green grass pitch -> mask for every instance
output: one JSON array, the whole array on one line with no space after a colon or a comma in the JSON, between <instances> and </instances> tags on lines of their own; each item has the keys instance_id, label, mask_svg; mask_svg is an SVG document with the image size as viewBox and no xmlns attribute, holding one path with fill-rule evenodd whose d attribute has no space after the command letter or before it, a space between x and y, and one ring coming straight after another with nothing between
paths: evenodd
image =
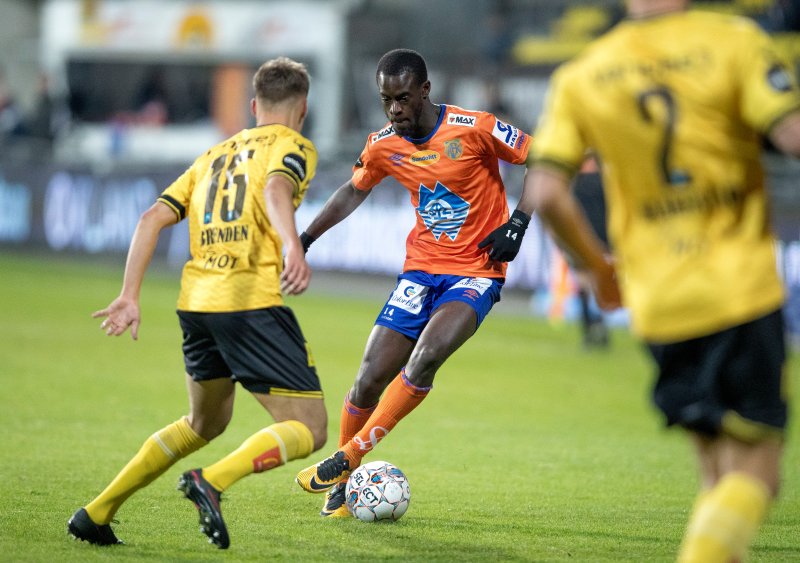
<instances>
[{"instance_id":1,"label":"green grass pitch","mask_svg":"<svg viewBox=\"0 0 800 563\"><path fill-rule=\"evenodd\" d=\"M554 327L525 315L491 314L476 336L444 365L426 402L399 425L370 458L390 460L408 475L412 490L411 506L403 519L393 524L367 524L354 520L322 520L318 515L323 496L304 493L293 482L294 473L306 465L304 460L240 481L225 494L223 508L233 543L227 552L216 551L199 532L195 508L174 489L180 472L215 461L271 420L245 391L238 394L233 422L222 437L176 465L149 487L134 495L117 515L115 531L128 545L102 549L68 539L64 527L68 516L105 486L148 435L187 412L178 326L174 310L179 274L155 266L144 284L140 340L106 338L90 315L118 294L123 263L33 256L0 252L0 346L2 454L0 458L0 560L7 561L353 561L673 561L697 484L688 444L680 433L663 430L648 398L652 370L640 346L623 331L614 333L611 352L582 354L574 326ZM353 378L381 300L349 298L313 284L307 294L290 300L312 346L325 391L330 417L330 444L309 463L335 450L340 403ZM751 562L800 560L800 455L796 418L788 438L783 495L755 541ZM793 398L798 399L798 355L791 360Z\"/></svg>"}]
</instances>

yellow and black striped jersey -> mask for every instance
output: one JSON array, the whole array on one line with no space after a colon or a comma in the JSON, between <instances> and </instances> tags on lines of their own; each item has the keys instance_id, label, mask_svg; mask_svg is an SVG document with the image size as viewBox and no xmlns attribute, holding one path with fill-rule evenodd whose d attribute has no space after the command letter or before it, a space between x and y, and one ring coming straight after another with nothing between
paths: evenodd
<instances>
[{"instance_id":1,"label":"yellow and black striped jersey","mask_svg":"<svg viewBox=\"0 0 800 563\"><path fill-rule=\"evenodd\" d=\"M777 269L762 167L760 137L783 116L800 108L800 94L794 80L773 49L770 39L748 19L701 12L677 12L649 19L624 21L554 74L544 113L534 139L529 162L558 166L574 173L590 147L600 155L609 210L608 231L617 259L625 302L631 311L634 329L648 340L662 341L687 339L750 320L779 307L784 296Z\"/></svg>"},{"instance_id":2,"label":"yellow and black striped jersey","mask_svg":"<svg viewBox=\"0 0 800 563\"><path fill-rule=\"evenodd\" d=\"M244 130L212 148L194 162L191 167L161 194L158 200L173 209L179 221L188 216L191 257L184 267L178 304L178 310L201 312L226 312L257 309L282 304L279 277L282 270L282 242L268 220L263 190L269 177L277 174L286 178L294 185L293 200L295 208L299 206L316 171L317 157L316 149L310 141L295 131L282 125L273 124Z\"/></svg>"}]
</instances>

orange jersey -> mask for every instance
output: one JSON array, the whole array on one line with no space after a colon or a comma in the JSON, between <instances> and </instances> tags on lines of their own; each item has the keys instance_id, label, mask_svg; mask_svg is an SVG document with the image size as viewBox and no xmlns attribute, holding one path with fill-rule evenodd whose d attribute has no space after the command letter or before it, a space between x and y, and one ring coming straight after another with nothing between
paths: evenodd
<instances>
[{"instance_id":1,"label":"orange jersey","mask_svg":"<svg viewBox=\"0 0 800 563\"><path fill-rule=\"evenodd\" d=\"M418 270L433 274L449 274L471 277L505 278L506 263L489 260L486 252L477 248L479 242L508 220L509 215L505 188L500 176L498 159L522 165L527 159L530 136L514 126L503 122L490 113L466 110L455 106L441 105L439 120L433 131L424 139L413 139L396 135L391 125L371 134L353 170L352 184L359 190L370 190L387 176L392 176L409 191L416 214L415 226L407 238L404 271Z\"/></svg>"}]
</instances>

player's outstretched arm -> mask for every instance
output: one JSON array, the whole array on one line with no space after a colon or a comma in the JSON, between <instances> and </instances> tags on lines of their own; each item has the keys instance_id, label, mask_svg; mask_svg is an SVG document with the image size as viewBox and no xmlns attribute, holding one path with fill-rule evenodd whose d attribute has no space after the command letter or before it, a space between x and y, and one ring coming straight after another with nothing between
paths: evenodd
<instances>
[{"instance_id":1,"label":"player's outstretched arm","mask_svg":"<svg viewBox=\"0 0 800 563\"><path fill-rule=\"evenodd\" d=\"M539 216L562 245L573 252L586 266L592 278L593 287L598 304L603 309L609 310L622 306L613 263L606 254L606 250L594 232L579 205L570 191L569 177L562 171L535 165L525 176L525 191L531 192L536 210Z\"/></svg>"},{"instance_id":2,"label":"player's outstretched arm","mask_svg":"<svg viewBox=\"0 0 800 563\"><path fill-rule=\"evenodd\" d=\"M302 293L308 287L311 276L311 270L305 259L305 253L297 232L295 220L295 210L293 202L293 193L294 187L288 179L279 175L270 176L264 189L264 195L266 206L266 212L272 226L281 238L284 249L284 266L281 276L281 291L289 295L296 295Z\"/></svg>"},{"instance_id":3,"label":"player's outstretched arm","mask_svg":"<svg viewBox=\"0 0 800 563\"><path fill-rule=\"evenodd\" d=\"M139 296L144 276L154 253L160 232L165 227L176 223L176 216L173 210L161 202L157 202L143 213L138 223L132 239L127 258L122 290L119 296L107 307L93 313L92 318L104 318L100 326L108 335L121 336L130 326L132 339L137 340L140 321Z\"/></svg>"},{"instance_id":4,"label":"player's outstretched arm","mask_svg":"<svg viewBox=\"0 0 800 563\"><path fill-rule=\"evenodd\" d=\"M357 207L361 205L371 192L371 190L359 190L349 181L334 192L329 198L319 213L300 236L304 251L307 251L309 246L326 231L343 220L353 212Z\"/></svg>"}]
</instances>

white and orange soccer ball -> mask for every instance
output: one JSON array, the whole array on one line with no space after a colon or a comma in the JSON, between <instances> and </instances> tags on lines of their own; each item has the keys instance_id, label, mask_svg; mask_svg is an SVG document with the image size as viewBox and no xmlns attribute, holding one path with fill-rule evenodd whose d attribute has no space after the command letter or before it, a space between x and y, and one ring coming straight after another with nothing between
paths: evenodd
<instances>
[{"instance_id":1,"label":"white and orange soccer ball","mask_svg":"<svg viewBox=\"0 0 800 563\"><path fill-rule=\"evenodd\" d=\"M346 506L355 517L363 521L368 522L383 520L398 520L407 510L410 500L410 489L408 480L402 471L392 464L385 461L373 461L359 467L351 473L346 486Z\"/></svg>"}]
</instances>

